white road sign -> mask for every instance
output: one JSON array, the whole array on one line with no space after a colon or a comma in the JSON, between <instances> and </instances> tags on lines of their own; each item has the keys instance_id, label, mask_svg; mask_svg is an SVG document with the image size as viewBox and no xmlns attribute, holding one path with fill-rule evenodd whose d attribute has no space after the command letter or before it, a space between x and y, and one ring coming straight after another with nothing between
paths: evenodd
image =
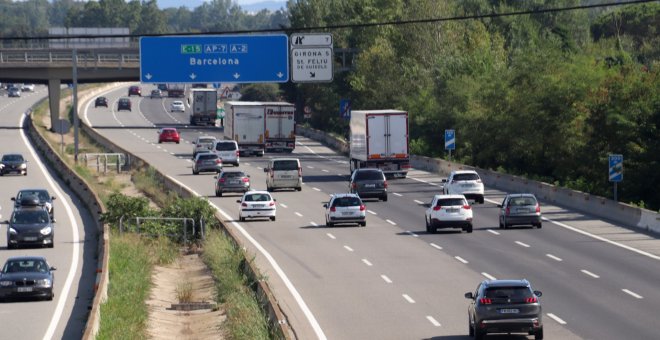
<instances>
[{"instance_id":1,"label":"white road sign","mask_svg":"<svg viewBox=\"0 0 660 340\"><path fill-rule=\"evenodd\" d=\"M332 47L307 47L303 48L293 48L291 52L292 68L292 82L331 82L333 79L333 52Z\"/></svg>"},{"instance_id":2,"label":"white road sign","mask_svg":"<svg viewBox=\"0 0 660 340\"><path fill-rule=\"evenodd\" d=\"M332 35L325 33L321 33L319 34L292 34L290 40L291 48L303 47L310 46L317 46L332 47L333 45Z\"/></svg>"}]
</instances>

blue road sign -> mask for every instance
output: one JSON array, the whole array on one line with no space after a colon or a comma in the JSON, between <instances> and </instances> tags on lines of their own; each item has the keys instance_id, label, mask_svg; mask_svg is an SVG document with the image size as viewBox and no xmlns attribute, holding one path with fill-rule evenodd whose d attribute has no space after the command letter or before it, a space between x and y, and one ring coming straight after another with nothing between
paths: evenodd
<instances>
[{"instance_id":1,"label":"blue road sign","mask_svg":"<svg viewBox=\"0 0 660 340\"><path fill-rule=\"evenodd\" d=\"M451 129L447 129L446 131L445 129L445 149L448 150L455 150L455 130Z\"/></svg>"},{"instance_id":2,"label":"blue road sign","mask_svg":"<svg viewBox=\"0 0 660 340\"><path fill-rule=\"evenodd\" d=\"M341 99L340 102L340 116L344 119L349 120L351 117L351 103L350 99Z\"/></svg>"},{"instance_id":3,"label":"blue road sign","mask_svg":"<svg viewBox=\"0 0 660 340\"><path fill-rule=\"evenodd\" d=\"M617 154L609 154L609 182L621 182L623 178L623 155Z\"/></svg>"},{"instance_id":4,"label":"blue road sign","mask_svg":"<svg viewBox=\"0 0 660 340\"><path fill-rule=\"evenodd\" d=\"M278 83L287 82L289 78L289 55L288 36L283 34L273 34L271 35L195 36L175 37L141 37L140 42L140 80L144 83L216 83L220 82L245 83L273 82Z\"/></svg>"}]
</instances>

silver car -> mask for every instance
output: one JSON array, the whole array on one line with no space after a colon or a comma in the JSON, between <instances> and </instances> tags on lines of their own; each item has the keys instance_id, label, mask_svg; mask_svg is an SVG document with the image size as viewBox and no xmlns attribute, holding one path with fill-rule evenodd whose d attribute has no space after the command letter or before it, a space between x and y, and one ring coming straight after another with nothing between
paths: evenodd
<instances>
[{"instance_id":1,"label":"silver car","mask_svg":"<svg viewBox=\"0 0 660 340\"><path fill-rule=\"evenodd\" d=\"M331 227L337 224L344 223L354 223L362 226L366 226L366 208L358 195L347 193L345 194L333 194L328 203L323 205L326 209L325 215L326 219L326 226Z\"/></svg>"},{"instance_id":2,"label":"silver car","mask_svg":"<svg viewBox=\"0 0 660 340\"><path fill-rule=\"evenodd\" d=\"M540 204L534 195L530 193L521 193L519 194L510 194L506 195L502 203L497 205L500 209L499 216L499 227L505 229L514 225L531 225L541 229L542 225L542 217Z\"/></svg>"},{"instance_id":3,"label":"silver car","mask_svg":"<svg viewBox=\"0 0 660 340\"><path fill-rule=\"evenodd\" d=\"M387 188L388 184L384 174L381 169L369 168L364 168L362 169L358 169L354 171L350 179L349 186L349 191L352 193L358 194L360 198L377 198L384 201L388 201Z\"/></svg>"},{"instance_id":4,"label":"silver car","mask_svg":"<svg viewBox=\"0 0 660 340\"><path fill-rule=\"evenodd\" d=\"M203 153L198 153L195 157L192 168L192 172L195 176L201 172L214 172L218 173L222 171L222 160L217 154L209 152Z\"/></svg>"},{"instance_id":5,"label":"silver car","mask_svg":"<svg viewBox=\"0 0 660 340\"><path fill-rule=\"evenodd\" d=\"M192 142L193 146L193 157L194 157L200 152L208 152L213 150L213 146L215 141L216 141L216 138L212 136L199 136Z\"/></svg>"},{"instance_id":6,"label":"silver car","mask_svg":"<svg viewBox=\"0 0 660 340\"><path fill-rule=\"evenodd\" d=\"M233 140L216 140L213 145L212 151L222 158L224 164L232 164L235 166L239 166L239 159L240 161L239 152L239 148L237 142Z\"/></svg>"}]
</instances>

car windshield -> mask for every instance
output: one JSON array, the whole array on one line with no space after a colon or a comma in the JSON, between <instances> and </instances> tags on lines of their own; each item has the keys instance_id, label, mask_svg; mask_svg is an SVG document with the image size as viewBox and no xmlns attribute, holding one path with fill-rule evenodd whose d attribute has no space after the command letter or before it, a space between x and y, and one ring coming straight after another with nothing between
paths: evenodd
<instances>
[{"instance_id":1,"label":"car windshield","mask_svg":"<svg viewBox=\"0 0 660 340\"><path fill-rule=\"evenodd\" d=\"M23 157L20 155L5 155L2 157L2 161L15 162L19 162L23 161Z\"/></svg>"},{"instance_id":2,"label":"car windshield","mask_svg":"<svg viewBox=\"0 0 660 340\"><path fill-rule=\"evenodd\" d=\"M200 154L199 159L202 160L216 159L219 157L215 154Z\"/></svg>"},{"instance_id":3,"label":"car windshield","mask_svg":"<svg viewBox=\"0 0 660 340\"><path fill-rule=\"evenodd\" d=\"M247 196L246 194L244 201L259 202L266 202L271 200L271 199L270 195L266 194L248 194Z\"/></svg>"},{"instance_id":4,"label":"car windshield","mask_svg":"<svg viewBox=\"0 0 660 340\"><path fill-rule=\"evenodd\" d=\"M3 269L3 273L31 272L48 273L48 266L46 262L42 260L9 260L5 265Z\"/></svg>"},{"instance_id":5,"label":"car windshield","mask_svg":"<svg viewBox=\"0 0 660 340\"><path fill-rule=\"evenodd\" d=\"M236 145L233 143L217 143L215 149L215 150L220 151L232 151L236 150Z\"/></svg>"},{"instance_id":6,"label":"car windshield","mask_svg":"<svg viewBox=\"0 0 660 340\"><path fill-rule=\"evenodd\" d=\"M131 102L127 99L120 99L119 103L125 104Z\"/></svg>"},{"instance_id":7,"label":"car windshield","mask_svg":"<svg viewBox=\"0 0 660 340\"><path fill-rule=\"evenodd\" d=\"M37 196L41 202L45 202L50 200L50 197L48 192L44 190L27 190L23 191L20 191L15 199L19 200L24 197L33 196Z\"/></svg>"},{"instance_id":8,"label":"car windshield","mask_svg":"<svg viewBox=\"0 0 660 340\"><path fill-rule=\"evenodd\" d=\"M355 177L356 180L383 180L383 173L379 171L358 171Z\"/></svg>"},{"instance_id":9,"label":"car windshield","mask_svg":"<svg viewBox=\"0 0 660 340\"><path fill-rule=\"evenodd\" d=\"M461 206L466 205L466 202L461 198L446 198L442 199L439 199L436 204L438 206Z\"/></svg>"},{"instance_id":10,"label":"car windshield","mask_svg":"<svg viewBox=\"0 0 660 340\"><path fill-rule=\"evenodd\" d=\"M491 287L486 289L485 294L485 298L498 299L523 299L533 297L532 291L527 287L519 287Z\"/></svg>"},{"instance_id":11,"label":"car windshield","mask_svg":"<svg viewBox=\"0 0 660 340\"><path fill-rule=\"evenodd\" d=\"M475 173L461 173L459 174L455 174L453 178L454 181L469 181L478 180L480 179L478 175Z\"/></svg>"},{"instance_id":12,"label":"car windshield","mask_svg":"<svg viewBox=\"0 0 660 340\"><path fill-rule=\"evenodd\" d=\"M29 210L21 210L23 209L15 211L12 217L12 223L17 224L30 224L47 223L49 219L49 216L47 211L41 209Z\"/></svg>"},{"instance_id":13,"label":"car windshield","mask_svg":"<svg viewBox=\"0 0 660 340\"><path fill-rule=\"evenodd\" d=\"M198 140L198 144L208 144L213 142L216 140L213 138L201 138Z\"/></svg>"},{"instance_id":14,"label":"car windshield","mask_svg":"<svg viewBox=\"0 0 660 340\"><path fill-rule=\"evenodd\" d=\"M536 201L534 197L524 196L526 197L516 197L510 198L509 206L529 206L536 205Z\"/></svg>"},{"instance_id":15,"label":"car windshield","mask_svg":"<svg viewBox=\"0 0 660 340\"><path fill-rule=\"evenodd\" d=\"M232 178L241 177L245 177L245 174L241 172L226 172L222 174L223 179L224 178Z\"/></svg>"},{"instance_id":16,"label":"car windshield","mask_svg":"<svg viewBox=\"0 0 660 340\"><path fill-rule=\"evenodd\" d=\"M172 103L172 105L177 106L182 106L183 104L184 103L180 101L176 101Z\"/></svg>"},{"instance_id":17,"label":"car windshield","mask_svg":"<svg viewBox=\"0 0 660 340\"><path fill-rule=\"evenodd\" d=\"M332 206L335 207L346 207L357 206L361 205L361 202L359 198L355 197L339 197L341 198L336 198L333 202Z\"/></svg>"},{"instance_id":18,"label":"car windshield","mask_svg":"<svg viewBox=\"0 0 660 340\"><path fill-rule=\"evenodd\" d=\"M273 163L273 170L280 171L285 171L298 170L298 161L294 160L278 160Z\"/></svg>"}]
</instances>

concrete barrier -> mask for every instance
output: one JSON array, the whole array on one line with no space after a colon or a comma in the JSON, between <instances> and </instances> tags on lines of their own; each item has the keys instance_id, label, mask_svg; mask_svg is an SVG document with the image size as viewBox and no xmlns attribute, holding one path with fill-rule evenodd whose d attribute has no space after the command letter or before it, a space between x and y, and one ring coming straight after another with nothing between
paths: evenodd
<instances>
[{"instance_id":1,"label":"concrete barrier","mask_svg":"<svg viewBox=\"0 0 660 340\"><path fill-rule=\"evenodd\" d=\"M440 159L415 155L411 155L411 167L446 176L453 170L476 170L486 185L506 192L529 192L534 194L542 200L558 206L572 209L598 217L625 226L660 234L660 213L632 206L628 204L614 201L606 198L521 177L473 167ZM322 131L306 127L298 126L297 133L320 142L329 147L343 154L347 154L350 147L348 143L331 136Z\"/></svg>"}]
</instances>

